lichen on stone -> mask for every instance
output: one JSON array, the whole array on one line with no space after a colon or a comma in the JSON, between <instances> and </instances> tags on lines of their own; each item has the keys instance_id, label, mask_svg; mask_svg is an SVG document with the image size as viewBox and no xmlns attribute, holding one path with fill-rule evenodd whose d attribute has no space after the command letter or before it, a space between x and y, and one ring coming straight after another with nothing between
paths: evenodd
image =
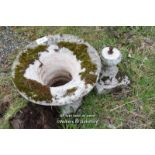
<instances>
[{"instance_id":1,"label":"lichen on stone","mask_svg":"<svg viewBox=\"0 0 155 155\"><path fill-rule=\"evenodd\" d=\"M79 44L71 42L66 42L62 41L57 43L60 48L64 48L63 47L67 48L73 52L73 54L75 54L77 58L77 59L81 61L81 65L82 69L85 68L85 71L80 73L81 77L81 79L85 81L86 84L90 84L92 85L96 83L97 77L95 74L95 72L97 69L97 68L96 64L92 63L91 60L91 59L87 51L87 45L83 44Z\"/></svg>"},{"instance_id":2,"label":"lichen on stone","mask_svg":"<svg viewBox=\"0 0 155 155\"><path fill-rule=\"evenodd\" d=\"M43 101L52 102L52 96L50 92L50 88L47 86L43 85L40 83L34 80L26 79L24 76L25 71L29 66L31 64L36 60L39 58L38 53L46 50L48 46L42 45L39 46L33 49L26 49L28 50L22 53L21 54L18 61L19 61L19 63L16 67L15 70L15 74L13 78L13 81L20 92L24 93L26 96L31 98L32 100L37 101Z\"/></svg>"}]
</instances>

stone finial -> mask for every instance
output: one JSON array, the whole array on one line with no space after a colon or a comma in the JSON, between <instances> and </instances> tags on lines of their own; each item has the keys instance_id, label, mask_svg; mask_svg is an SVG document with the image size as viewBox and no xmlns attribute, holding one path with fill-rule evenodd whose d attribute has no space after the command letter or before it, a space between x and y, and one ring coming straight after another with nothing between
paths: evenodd
<instances>
[{"instance_id":1,"label":"stone finial","mask_svg":"<svg viewBox=\"0 0 155 155\"><path fill-rule=\"evenodd\" d=\"M121 52L116 48L110 47L106 47L102 49L101 54L101 58L104 64L110 66L116 65L121 62L122 56Z\"/></svg>"}]
</instances>

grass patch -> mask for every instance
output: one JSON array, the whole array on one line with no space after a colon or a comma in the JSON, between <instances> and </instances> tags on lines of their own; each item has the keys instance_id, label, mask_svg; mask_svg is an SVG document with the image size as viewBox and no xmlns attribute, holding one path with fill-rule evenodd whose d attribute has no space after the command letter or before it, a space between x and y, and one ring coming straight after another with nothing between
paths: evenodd
<instances>
[{"instance_id":1,"label":"grass patch","mask_svg":"<svg viewBox=\"0 0 155 155\"><path fill-rule=\"evenodd\" d=\"M11 78L11 74L10 72L5 74L3 75L4 76L0 75L0 104L5 104L5 102L9 104L9 106L3 114L3 116L4 117L0 118L0 128L2 129L7 128L11 128L9 121L9 119L13 117L16 113L17 112L22 108L27 105L27 101L20 96L15 89L12 82ZM12 66L8 67L9 68L11 67ZM9 69L7 69L9 70L11 69Z\"/></svg>"}]
</instances>

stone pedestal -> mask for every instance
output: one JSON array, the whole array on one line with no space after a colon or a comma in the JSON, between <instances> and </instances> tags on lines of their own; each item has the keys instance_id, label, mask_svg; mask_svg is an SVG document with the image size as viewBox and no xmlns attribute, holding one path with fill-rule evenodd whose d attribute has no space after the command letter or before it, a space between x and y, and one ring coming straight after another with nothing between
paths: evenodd
<instances>
[{"instance_id":1,"label":"stone pedestal","mask_svg":"<svg viewBox=\"0 0 155 155\"><path fill-rule=\"evenodd\" d=\"M65 115L69 114L76 113L76 112L81 105L82 103L82 99L77 99L79 100L75 101L72 103L66 105L60 106L59 107L61 114L65 116Z\"/></svg>"},{"instance_id":2,"label":"stone pedestal","mask_svg":"<svg viewBox=\"0 0 155 155\"><path fill-rule=\"evenodd\" d=\"M98 94L104 94L108 93L114 89L115 88L120 87L124 87L128 86L129 83L130 85L130 81L127 76L122 74L121 70L118 69L117 64L121 62L122 57L121 53L118 49L110 47L107 47L103 49L100 54L102 62L102 68L99 79L96 85L96 88L95 88Z\"/></svg>"}]
</instances>

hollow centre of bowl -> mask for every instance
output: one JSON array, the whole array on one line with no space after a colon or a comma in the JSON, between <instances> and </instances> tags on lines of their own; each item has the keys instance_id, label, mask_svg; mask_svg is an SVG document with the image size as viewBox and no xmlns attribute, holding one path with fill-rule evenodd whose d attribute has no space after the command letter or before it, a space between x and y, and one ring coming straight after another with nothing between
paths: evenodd
<instances>
[{"instance_id":1,"label":"hollow centre of bowl","mask_svg":"<svg viewBox=\"0 0 155 155\"><path fill-rule=\"evenodd\" d=\"M56 72L56 74L48 81L47 85L50 87L55 87L62 86L71 81L72 79L72 77L70 73L64 70L63 71L59 72L61 71Z\"/></svg>"}]
</instances>

